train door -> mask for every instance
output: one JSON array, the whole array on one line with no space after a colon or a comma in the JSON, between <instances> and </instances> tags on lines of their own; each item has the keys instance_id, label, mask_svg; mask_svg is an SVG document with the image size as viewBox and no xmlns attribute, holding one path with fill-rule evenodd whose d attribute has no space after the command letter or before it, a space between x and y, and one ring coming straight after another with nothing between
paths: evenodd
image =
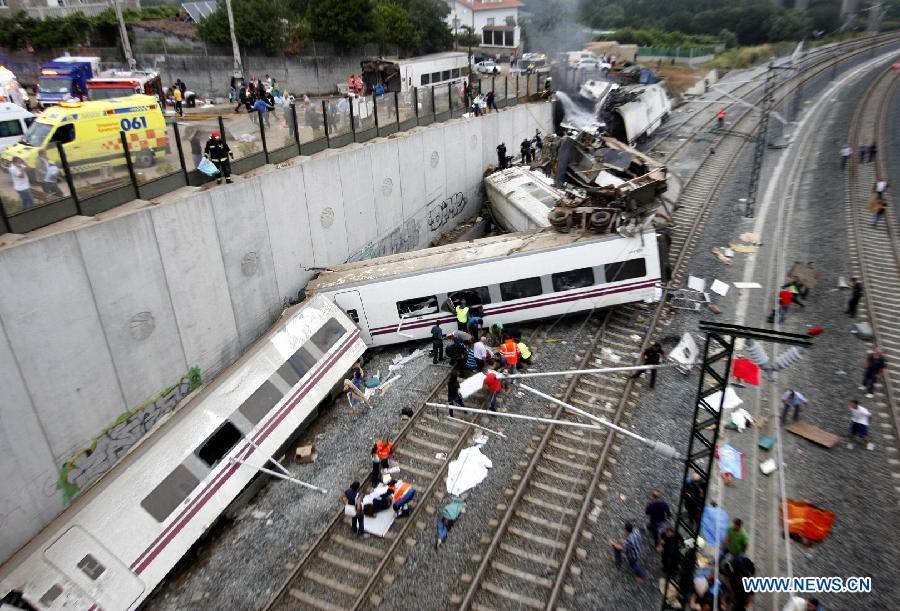
<instances>
[{"instance_id":1,"label":"train door","mask_svg":"<svg viewBox=\"0 0 900 611\"><path fill-rule=\"evenodd\" d=\"M106 609L128 609L143 595L145 587L142 581L123 563L85 530L77 525L68 529L43 552L46 560L88 595L98 607Z\"/></svg>"},{"instance_id":2,"label":"train door","mask_svg":"<svg viewBox=\"0 0 900 611\"><path fill-rule=\"evenodd\" d=\"M367 345L371 345L372 341L369 326L359 291L351 290L337 293L333 295L334 303L360 328L362 339Z\"/></svg>"}]
</instances>

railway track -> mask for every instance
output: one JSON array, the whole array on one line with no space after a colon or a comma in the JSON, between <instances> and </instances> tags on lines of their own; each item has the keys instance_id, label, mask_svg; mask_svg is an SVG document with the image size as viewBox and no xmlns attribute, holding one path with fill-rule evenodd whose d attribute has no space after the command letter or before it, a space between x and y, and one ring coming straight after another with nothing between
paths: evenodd
<instances>
[{"instance_id":1,"label":"railway track","mask_svg":"<svg viewBox=\"0 0 900 611\"><path fill-rule=\"evenodd\" d=\"M605 432L577 435L551 425L533 439L537 447L528 449L530 457L509 500L485 552L474 556L477 566L473 575L463 575L465 592L454 600L461 610L511 608L551 609L573 602L574 588L565 584L568 576L580 573L572 558L587 555L578 542L592 538L585 525L601 511L606 486L601 480L611 478L619 436ZM749 141L724 134L683 189L671 234L672 284L676 286L685 283L687 266L708 216ZM631 380L621 376L600 377L585 375L571 378L559 398L619 425L634 404ZM648 318L636 315L632 308L619 308L607 313L604 324L597 330L579 368L602 359L604 345L648 329L639 350L647 347L666 309L664 299ZM837 63L895 41L894 37L876 40L836 59L826 60L801 77L777 86L774 95L776 105ZM759 119L747 110L738 118L733 129L752 133ZM566 419L571 417L560 408L553 417Z\"/></svg>"},{"instance_id":2,"label":"railway track","mask_svg":"<svg viewBox=\"0 0 900 611\"><path fill-rule=\"evenodd\" d=\"M900 417L897 412L897 401L900 390L900 294L900 246L897 234L897 218L890 191L884 195L887 205L886 216L877 228L873 228L873 218L867 204L873 196L872 187L877 178L887 179L888 173L884 159L885 145L892 137L887 131L887 119L890 99L897 91L900 73L888 69L876 76L866 92L862 96L851 121L850 131L853 154L848 167L845 198L852 247L855 251L855 269L864 286L864 310L873 329L875 343L884 353L887 364L880 387L876 388L876 406L880 412L887 412L890 417L894 439L900 438ZM883 149L873 163L859 163L857 154L860 144L874 143L881 143Z\"/></svg>"},{"instance_id":3,"label":"railway track","mask_svg":"<svg viewBox=\"0 0 900 611\"><path fill-rule=\"evenodd\" d=\"M565 583L574 559L585 553L577 544L591 535L584 527L595 520L602 506L603 480L611 478L620 436L604 432L574 432L551 425L532 438L535 446L528 451L529 459L520 463L524 473L513 477L517 487L506 491L513 497L497 507L504 511L485 552L475 557L479 568L466 580L467 592L451 601L464 608L555 608L561 597L574 593ZM349 536L348 520L338 511L266 608L270 609L305 608L329 610L377 607L383 603L376 586L394 581L388 567L404 562L401 542L415 544L416 530L410 531L442 482L448 463L463 446L474 427L442 419L420 408L396 437L396 453L404 478L418 489L415 510L383 539L374 537L362 543ZM715 145L716 155L708 155L682 193L672 232L673 284L684 283L685 268L710 209L748 140L724 134ZM637 355L648 343L665 311L664 303L651 311L631 305L606 311L580 358L579 369L606 358L605 348ZM574 376L563 386L562 399L617 423L627 418L636 401L631 396L632 384L627 376ZM842 55L843 60L894 40L884 37L869 41L870 45ZM751 133L756 120L748 110L738 118L735 125ZM782 100L799 86L786 83L776 89L775 100ZM429 392L426 401L440 399L445 377ZM827 60L802 82L821 74L838 60ZM555 415L563 420L571 417L558 408ZM433 457L443 452L444 460ZM701 121L713 122L713 115Z\"/></svg>"}]
</instances>

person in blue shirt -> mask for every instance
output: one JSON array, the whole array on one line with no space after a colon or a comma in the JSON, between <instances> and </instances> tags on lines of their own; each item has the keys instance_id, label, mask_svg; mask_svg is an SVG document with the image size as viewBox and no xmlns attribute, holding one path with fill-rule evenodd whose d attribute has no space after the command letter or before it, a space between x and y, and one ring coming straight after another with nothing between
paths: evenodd
<instances>
[{"instance_id":1,"label":"person in blue shirt","mask_svg":"<svg viewBox=\"0 0 900 611\"><path fill-rule=\"evenodd\" d=\"M263 119L265 126L269 128L270 124L269 111L273 110L274 107L269 105L269 104L263 97L259 97L253 104L252 109L260 113L260 115Z\"/></svg>"}]
</instances>

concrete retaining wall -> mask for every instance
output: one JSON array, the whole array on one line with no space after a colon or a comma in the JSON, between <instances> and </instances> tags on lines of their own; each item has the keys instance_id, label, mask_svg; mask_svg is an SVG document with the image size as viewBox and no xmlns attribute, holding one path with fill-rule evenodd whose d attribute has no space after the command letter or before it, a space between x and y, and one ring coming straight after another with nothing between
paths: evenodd
<instances>
[{"instance_id":1,"label":"concrete retaining wall","mask_svg":"<svg viewBox=\"0 0 900 611\"><path fill-rule=\"evenodd\" d=\"M208 382L272 325L287 299L295 298L318 267L424 247L479 209L483 169L496 158L495 148L501 138L511 151L537 128L550 130L550 105L530 103L478 118L453 120L271 166L238 177L236 184L209 188L185 188L150 202L134 202L92 218L77 217L41 230L0 251L0 451L3 487L0 491L0 560L7 558L63 509L66 503L110 467L186 393L188 371L196 366Z\"/></svg>"}]
</instances>

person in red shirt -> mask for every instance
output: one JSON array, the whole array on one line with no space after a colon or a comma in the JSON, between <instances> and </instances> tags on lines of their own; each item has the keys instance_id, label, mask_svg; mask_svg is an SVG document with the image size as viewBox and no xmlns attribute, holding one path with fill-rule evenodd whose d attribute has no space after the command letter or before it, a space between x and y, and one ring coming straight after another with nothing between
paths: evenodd
<instances>
[{"instance_id":1,"label":"person in red shirt","mask_svg":"<svg viewBox=\"0 0 900 611\"><path fill-rule=\"evenodd\" d=\"M491 394L490 397L490 407L491 411L496 411L496 399L502 388L502 384L494 371L489 371L486 375L483 385Z\"/></svg>"},{"instance_id":2,"label":"person in red shirt","mask_svg":"<svg viewBox=\"0 0 900 611\"><path fill-rule=\"evenodd\" d=\"M788 312L790 305L793 301L794 295L788 288L783 288L778 292L779 306L779 324L783 324L785 321L785 317Z\"/></svg>"}]
</instances>

